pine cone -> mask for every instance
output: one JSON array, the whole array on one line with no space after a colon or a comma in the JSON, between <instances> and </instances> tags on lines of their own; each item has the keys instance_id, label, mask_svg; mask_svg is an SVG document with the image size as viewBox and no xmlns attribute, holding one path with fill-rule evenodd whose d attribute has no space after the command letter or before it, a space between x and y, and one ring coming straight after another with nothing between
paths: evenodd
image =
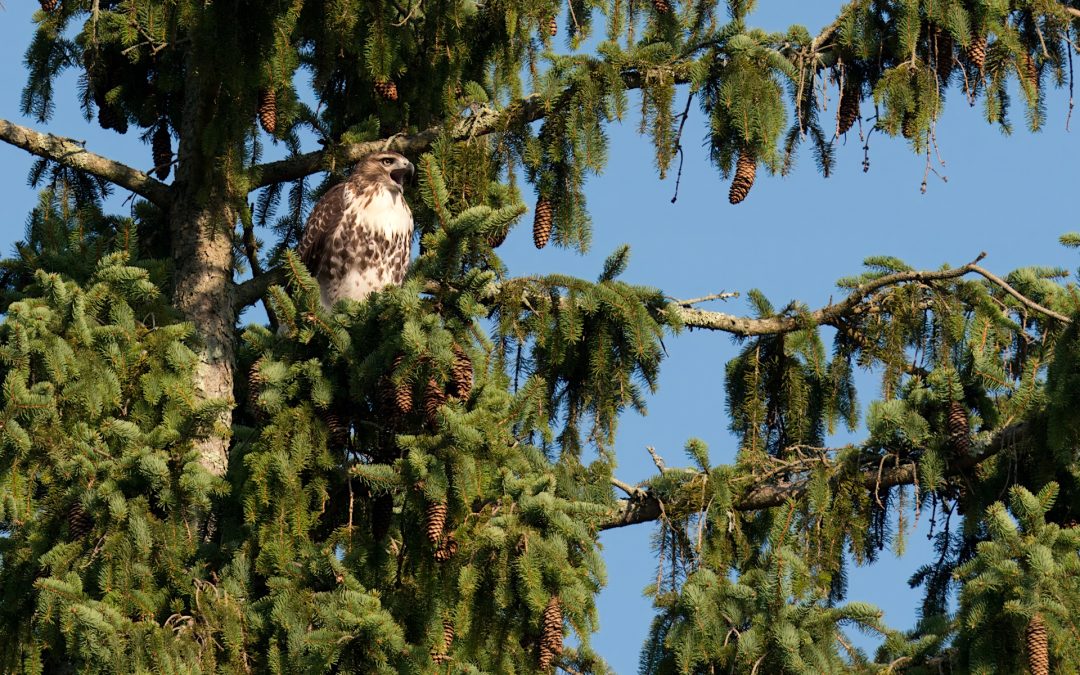
<instances>
[{"instance_id":1,"label":"pine cone","mask_svg":"<svg viewBox=\"0 0 1080 675\"><path fill-rule=\"evenodd\" d=\"M489 233L486 240L488 244L491 248L496 248L500 246L504 243L509 232L509 226L503 226Z\"/></svg>"},{"instance_id":2,"label":"pine cone","mask_svg":"<svg viewBox=\"0 0 1080 675\"><path fill-rule=\"evenodd\" d=\"M331 443L337 446L344 445L348 439L348 427L342 423L336 412L329 411L325 414L324 419L327 425Z\"/></svg>"},{"instance_id":3,"label":"pine cone","mask_svg":"<svg viewBox=\"0 0 1080 675\"><path fill-rule=\"evenodd\" d=\"M1025 633L1026 646L1029 668L1031 675L1050 675L1048 643L1048 627L1040 614L1035 614L1028 623Z\"/></svg>"},{"instance_id":4,"label":"pine cone","mask_svg":"<svg viewBox=\"0 0 1080 675\"><path fill-rule=\"evenodd\" d=\"M154 171L159 180L165 180L169 176L172 158L171 138L166 121L162 119L159 124L153 135L151 145L154 164Z\"/></svg>"},{"instance_id":5,"label":"pine cone","mask_svg":"<svg viewBox=\"0 0 1080 675\"><path fill-rule=\"evenodd\" d=\"M433 502L428 504L426 511L425 524L425 530L428 538L432 545L438 545L442 538L442 534L446 523L448 508L446 502Z\"/></svg>"},{"instance_id":6,"label":"pine cone","mask_svg":"<svg viewBox=\"0 0 1080 675\"><path fill-rule=\"evenodd\" d=\"M382 98L391 102L396 102L398 99L398 91L396 83L390 80L382 80L375 83L374 88L377 94Z\"/></svg>"},{"instance_id":7,"label":"pine cone","mask_svg":"<svg viewBox=\"0 0 1080 675\"><path fill-rule=\"evenodd\" d=\"M269 134L274 134L276 127L277 114L276 91L272 88L261 89L259 94L258 113L259 122L264 131Z\"/></svg>"},{"instance_id":8,"label":"pine cone","mask_svg":"<svg viewBox=\"0 0 1080 675\"><path fill-rule=\"evenodd\" d=\"M729 202L734 205L743 201L752 187L756 176L756 161L752 153L746 150L741 150L738 157L735 174L729 192Z\"/></svg>"},{"instance_id":9,"label":"pine cone","mask_svg":"<svg viewBox=\"0 0 1080 675\"><path fill-rule=\"evenodd\" d=\"M1038 91L1039 85L1039 75L1035 59L1029 54L1024 54L1022 63L1024 76L1026 80L1034 90Z\"/></svg>"},{"instance_id":10,"label":"pine cone","mask_svg":"<svg viewBox=\"0 0 1080 675\"><path fill-rule=\"evenodd\" d=\"M433 662L437 664L444 664L450 661L449 652L455 636L454 626L447 620L443 620L443 638L441 643L433 646L430 653Z\"/></svg>"},{"instance_id":11,"label":"pine cone","mask_svg":"<svg viewBox=\"0 0 1080 675\"><path fill-rule=\"evenodd\" d=\"M536 204L534 212L533 235L535 247L541 249L546 246L550 238L552 227L553 211L551 202L547 198L541 197Z\"/></svg>"},{"instance_id":12,"label":"pine cone","mask_svg":"<svg viewBox=\"0 0 1080 675\"><path fill-rule=\"evenodd\" d=\"M382 541L386 536L390 528L393 512L393 508L394 504L392 495L388 493L381 493L374 496L371 501L371 509L370 513L371 521L371 527L373 538L377 541Z\"/></svg>"},{"instance_id":13,"label":"pine cone","mask_svg":"<svg viewBox=\"0 0 1080 675\"><path fill-rule=\"evenodd\" d=\"M121 134L125 134L128 129L128 123L126 117L117 111L115 107L107 103L101 102L98 106L98 122L100 127L107 130L112 129Z\"/></svg>"},{"instance_id":14,"label":"pine cone","mask_svg":"<svg viewBox=\"0 0 1080 675\"><path fill-rule=\"evenodd\" d=\"M983 72L986 57L987 47L987 38L984 36L973 37L969 45L965 50L967 59L979 72Z\"/></svg>"},{"instance_id":15,"label":"pine cone","mask_svg":"<svg viewBox=\"0 0 1080 675\"><path fill-rule=\"evenodd\" d=\"M950 401L947 419L947 428L950 442L957 453L965 456L970 450L970 429L967 411L963 405L956 401Z\"/></svg>"},{"instance_id":16,"label":"pine cone","mask_svg":"<svg viewBox=\"0 0 1080 675\"><path fill-rule=\"evenodd\" d=\"M473 383L473 372L472 363L468 356L460 345L454 344L453 349L455 356L451 371L451 394L457 398L462 399L467 399L472 391Z\"/></svg>"},{"instance_id":17,"label":"pine cone","mask_svg":"<svg viewBox=\"0 0 1080 675\"><path fill-rule=\"evenodd\" d=\"M540 644L539 667L540 671L548 671L555 657L561 653L563 637L563 619L559 597L552 597L543 612Z\"/></svg>"},{"instance_id":18,"label":"pine cone","mask_svg":"<svg viewBox=\"0 0 1080 675\"><path fill-rule=\"evenodd\" d=\"M859 92L850 88L845 88L841 95L838 113L838 125L837 129L838 135L846 134L854 125L859 118L860 114L860 107Z\"/></svg>"},{"instance_id":19,"label":"pine cone","mask_svg":"<svg viewBox=\"0 0 1080 675\"><path fill-rule=\"evenodd\" d=\"M253 363L248 374L248 396L249 404L253 410L258 410L257 398L268 379L261 373L260 367L262 363L261 357Z\"/></svg>"},{"instance_id":20,"label":"pine cone","mask_svg":"<svg viewBox=\"0 0 1080 675\"><path fill-rule=\"evenodd\" d=\"M399 417L404 417L410 414L413 410L413 404L412 389L407 379L403 379L396 385L387 377L384 393L384 395L391 404L394 411ZM404 356L399 354L393 361L392 372L397 373L404 360Z\"/></svg>"},{"instance_id":21,"label":"pine cone","mask_svg":"<svg viewBox=\"0 0 1080 675\"><path fill-rule=\"evenodd\" d=\"M652 0L654 8L658 14L665 14L670 12L672 8L668 0Z\"/></svg>"},{"instance_id":22,"label":"pine cone","mask_svg":"<svg viewBox=\"0 0 1080 675\"><path fill-rule=\"evenodd\" d=\"M952 36L946 28L934 28L933 39L935 69L941 86L946 87L954 67L954 42Z\"/></svg>"},{"instance_id":23,"label":"pine cone","mask_svg":"<svg viewBox=\"0 0 1080 675\"><path fill-rule=\"evenodd\" d=\"M81 502L75 501L68 510L67 519L68 529L70 536L74 539L82 539L90 532L93 526L93 522L91 518L85 511Z\"/></svg>"},{"instance_id":24,"label":"pine cone","mask_svg":"<svg viewBox=\"0 0 1080 675\"><path fill-rule=\"evenodd\" d=\"M548 18L545 23L545 28L549 36L554 37L558 34L558 26L557 17L553 15Z\"/></svg>"},{"instance_id":25,"label":"pine cone","mask_svg":"<svg viewBox=\"0 0 1080 675\"><path fill-rule=\"evenodd\" d=\"M438 410L446 403L447 397L443 387L433 378L429 378L424 393L424 414L429 425L436 426L438 419Z\"/></svg>"},{"instance_id":26,"label":"pine cone","mask_svg":"<svg viewBox=\"0 0 1080 675\"><path fill-rule=\"evenodd\" d=\"M447 561L456 554L458 548L458 544L452 536L447 536L436 550L434 554L434 557L437 562L442 563Z\"/></svg>"},{"instance_id":27,"label":"pine cone","mask_svg":"<svg viewBox=\"0 0 1080 675\"><path fill-rule=\"evenodd\" d=\"M53 12L59 5L59 0L39 0L40 5L43 11L48 12Z\"/></svg>"},{"instance_id":28,"label":"pine cone","mask_svg":"<svg viewBox=\"0 0 1080 675\"><path fill-rule=\"evenodd\" d=\"M904 115L901 124L901 133L904 138L910 140L914 138L918 132L915 115L909 112Z\"/></svg>"}]
</instances>

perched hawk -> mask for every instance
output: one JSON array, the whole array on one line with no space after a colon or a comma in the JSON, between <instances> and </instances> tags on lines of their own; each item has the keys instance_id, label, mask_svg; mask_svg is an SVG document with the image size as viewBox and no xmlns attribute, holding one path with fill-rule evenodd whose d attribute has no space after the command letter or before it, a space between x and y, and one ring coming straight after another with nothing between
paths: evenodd
<instances>
[{"instance_id":1,"label":"perched hawk","mask_svg":"<svg viewBox=\"0 0 1080 675\"><path fill-rule=\"evenodd\" d=\"M403 198L403 182L416 171L409 160L395 152L377 152L362 158L348 179L329 190L315 206L308 219L297 252L319 283L323 305L329 309L340 299L362 300L371 293L388 285L402 283L409 263L413 225L411 210Z\"/></svg>"}]
</instances>

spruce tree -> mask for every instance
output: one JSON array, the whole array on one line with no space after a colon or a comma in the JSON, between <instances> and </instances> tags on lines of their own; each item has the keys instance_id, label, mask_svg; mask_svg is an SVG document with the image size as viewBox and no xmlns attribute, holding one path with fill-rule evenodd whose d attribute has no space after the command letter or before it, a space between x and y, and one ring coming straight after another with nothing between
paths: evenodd
<instances>
[{"instance_id":1,"label":"spruce tree","mask_svg":"<svg viewBox=\"0 0 1080 675\"><path fill-rule=\"evenodd\" d=\"M652 142L659 176L671 171L691 102L708 118L708 154L739 204L765 174L788 173L804 140L824 176L832 170L836 137L861 125L928 152L949 92L981 104L986 121L1011 130L1010 98L1020 96L1030 130L1043 126L1047 96L1070 83L1080 9L1059 0L853 0L817 35L798 25L776 34L753 27L753 2L329 1L43 0L27 51L23 112L46 125L60 97L75 98L90 122L146 141L146 173L64 138L0 119L0 139L38 157L29 179L41 192L24 239L0 268L0 670L7 672L606 672L589 641L599 622L594 598L606 579L597 533L608 528L655 523L658 581L648 589L657 611L640 665L646 673L1000 672L1077 669L1077 466L1078 294L1063 270L1029 267L999 277L980 262L919 271L889 256L867 259L863 273L839 280L840 299L817 309L795 302L780 308L755 291L752 317L710 312L623 280L630 249L614 250L594 280L558 275L512 276L497 249L531 208L535 245L587 250L592 240L585 181L607 163L608 129L628 114L628 91L639 91L641 130ZM418 168L419 184L409 189L420 249L404 284L327 310L310 273L292 250L314 199L347 177L357 159L382 148L404 152ZM668 337L688 327L731 334L743 347L727 367L723 394L740 449L733 464L714 465L701 441L687 443L688 464L630 486L615 476L618 419L655 389ZM901 548L911 505L942 514L936 553L911 580L924 591L919 626L905 635L886 628L876 608L846 597L847 566L872 562L887 544ZM825 446L836 426L858 427L857 367L879 373L881 396L868 404L866 439L838 449ZM848 643L847 626L886 636L873 658ZM106 213L114 186L136 195L125 215ZM238 325L241 311L262 302L270 324ZM79 91L57 91L55 78L67 67L79 72Z\"/></svg>"}]
</instances>

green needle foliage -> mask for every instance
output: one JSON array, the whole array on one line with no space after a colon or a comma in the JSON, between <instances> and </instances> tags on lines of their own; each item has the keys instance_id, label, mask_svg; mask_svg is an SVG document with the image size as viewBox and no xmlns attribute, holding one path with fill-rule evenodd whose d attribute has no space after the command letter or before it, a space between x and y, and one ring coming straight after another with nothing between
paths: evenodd
<instances>
[{"instance_id":1,"label":"green needle foliage","mask_svg":"<svg viewBox=\"0 0 1080 675\"><path fill-rule=\"evenodd\" d=\"M556 274L514 277L498 250L535 200L549 210L555 244L584 252L593 238L585 181L606 168L611 126L630 117L630 90L640 95L638 130L652 142L661 177L682 161L682 131L696 104L708 122L707 151L722 176L736 175L741 200L761 165L770 173L791 171L802 141L828 176L841 123L869 138L878 130L929 156L944 106L959 94L1009 132L1011 97L1021 96L1029 129L1041 128L1051 89L1070 87L1080 9L1058 0L853 0L816 36L800 25L772 34L753 26L755 2L280 0L258 3L182 0L42 0L27 51L23 112L44 124L63 97L76 99L89 122L151 143L156 178L85 150L73 141L0 122L0 139L39 155L29 178L41 197L13 254L0 269L0 672L447 673L608 672L589 640L600 624L595 598L605 581L599 531L653 521L657 579L647 590L657 611L641 660L642 673L1022 672L1045 628L1054 672L1079 670L1076 519L1080 518L1080 297L1068 271L1030 266L999 277L977 265L917 271L891 256L866 259L863 273L839 280L837 301L819 310L750 293L750 317L704 311L628 281L629 247L616 248L592 281ZM293 251L314 201L347 177L358 158L379 148L403 150L417 167L418 185L406 187L420 246L403 285L325 309L316 282ZM714 397L736 439L728 464L714 464L701 441L687 443L688 467L666 467L636 487L618 480L618 421L627 410L642 413L683 327L725 331L741 342ZM903 550L914 519L933 522L935 553L910 580L923 593L918 626L904 634L887 629L878 610L846 595L848 569ZM850 628L885 636L874 662L850 644ZM841 448L827 446L838 425L854 431L864 418L866 438ZM135 195L124 217L104 210L114 184ZM858 368L880 376L863 409L853 381ZM262 301L270 324L239 325L242 310ZM58 75L77 71L78 92L57 91Z\"/></svg>"}]
</instances>

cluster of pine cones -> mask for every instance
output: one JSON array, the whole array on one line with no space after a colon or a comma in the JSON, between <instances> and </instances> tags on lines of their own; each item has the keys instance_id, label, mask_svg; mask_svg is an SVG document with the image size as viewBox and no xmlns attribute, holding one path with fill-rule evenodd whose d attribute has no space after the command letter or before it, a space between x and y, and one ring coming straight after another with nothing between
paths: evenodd
<instances>
[{"instance_id":1,"label":"cluster of pine cones","mask_svg":"<svg viewBox=\"0 0 1080 675\"><path fill-rule=\"evenodd\" d=\"M451 369L449 385L446 389L433 378L429 378L424 387L422 404L425 420L432 426L436 425L438 410L447 402L448 395L464 400L470 396L474 382L472 362L462 347L454 343L453 350L455 357ZM384 398L395 415L401 418L408 416L415 410L411 382L404 380L394 386L387 377L384 384ZM404 357L400 355L394 359L393 370L397 371L404 361Z\"/></svg>"}]
</instances>

